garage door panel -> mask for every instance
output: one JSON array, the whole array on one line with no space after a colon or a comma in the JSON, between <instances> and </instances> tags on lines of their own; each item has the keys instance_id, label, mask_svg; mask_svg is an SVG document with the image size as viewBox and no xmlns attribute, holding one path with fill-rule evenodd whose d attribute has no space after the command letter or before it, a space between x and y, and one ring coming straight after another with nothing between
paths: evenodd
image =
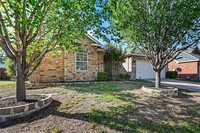
<instances>
[{"instance_id":1,"label":"garage door panel","mask_svg":"<svg viewBox=\"0 0 200 133\"><path fill-rule=\"evenodd\" d=\"M152 67L150 62L148 61L141 60L137 60L136 63L136 79L151 79L155 78L155 73ZM162 70L161 74L161 78L165 78L165 70Z\"/></svg>"}]
</instances>

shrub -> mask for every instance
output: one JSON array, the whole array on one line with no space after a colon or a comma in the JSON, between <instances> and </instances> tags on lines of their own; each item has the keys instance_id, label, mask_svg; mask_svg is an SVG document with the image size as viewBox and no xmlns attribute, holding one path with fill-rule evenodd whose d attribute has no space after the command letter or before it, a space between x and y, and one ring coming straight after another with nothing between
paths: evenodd
<instances>
[{"instance_id":1,"label":"shrub","mask_svg":"<svg viewBox=\"0 0 200 133\"><path fill-rule=\"evenodd\" d=\"M100 81L104 81L108 79L108 73L104 72L98 72L97 75L97 79Z\"/></svg>"},{"instance_id":2,"label":"shrub","mask_svg":"<svg viewBox=\"0 0 200 133\"><path fill-rule=\"evenodd\" d=\"M178 74L178 72L176 71L167 71L166 73L166 77L172 79L173 79L177 78Z\"/></svg>"},{"instance_id":3,"label":"shrub","mask_svg":"<svg viewBox=\"0 0 200 133\"><path fill-rule=\"evenodd\" d=\"M120 73L119 76L120 79L126 80L130 79L130 75L127 73Z\"/></svg>"},{"instance_id":4,"label":"shrub","mask_svg":"<svg viewBox=\"0 0 200 133\"><path fill-rule=\"evenodd\" d=\"M121 63L125 61L125 55L126 51L121 48L123 47L115 45L111 44L110 44L106 46L105 47L105 60L108 61L108 66L106 67L109 67L109 72L110 70L111 75L108 76L111 76L112 80L116 80L117 78L119 68L121 64Z\"/></svg>"}]
</instances>

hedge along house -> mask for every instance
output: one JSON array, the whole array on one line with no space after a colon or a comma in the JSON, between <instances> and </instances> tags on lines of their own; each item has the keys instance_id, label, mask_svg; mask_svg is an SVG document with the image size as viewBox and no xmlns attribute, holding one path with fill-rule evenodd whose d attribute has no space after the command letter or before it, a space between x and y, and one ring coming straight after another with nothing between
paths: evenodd
<instances>
[{"instance_id":1,"label":"hedge along house","mask_svg":"<svg viewBox=\"0 0 200 133\"><path fill-rule=\"evenodd\" d=\"M104 49L103 49L101 44L91 36L87 34L85 38L76 39L78 40L76 41L82 44L83 52L68 52L65 50L61 50L60 52L60 56L56 55L52 55L52 53L49 53L43 60L41 64L35 72L30 76L29 81L32 82L56 82L77 81L89 81L96 80L97 78L97 72L102 71L104 71L104 59L103 61L104 53Z\"/></svg>"},{"instance_id":2,"label":"hedge along house","mask_svg":"<svg viewBox=\"0 0 200 133\"><path fill-rule=\"evenodd\" d=\"M168 64L168 70L171 71L177 71L178 73L178 78L187 79L200 79L200 51L198 47L196 46L192 46L185 51L180 54L175 60Z\"/></svg>"},{"instance_id":3,"label":"hedge along house","mask_svg":"<svg viewBox=\"0 0 200 133\"><path fill-rule=\"evenodd\" d=\"M125 72L129 73L130 77L131 80L140 79L155 79L155 73L150 62L147 60L145 55L137 48L132 52L129 52L126 56L125 62L121 65L124 66L121 68L121 72ZM165 76L166 68L164 68L161 72L161 78L165 78Z\"/></svg>"}]
</instances>

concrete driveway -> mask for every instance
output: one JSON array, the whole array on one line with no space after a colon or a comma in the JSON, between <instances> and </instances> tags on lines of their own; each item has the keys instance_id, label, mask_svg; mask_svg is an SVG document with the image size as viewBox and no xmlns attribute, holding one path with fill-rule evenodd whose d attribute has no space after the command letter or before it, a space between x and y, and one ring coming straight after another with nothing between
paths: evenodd
<instances>
[{"instance_id":1,"label":"concrete driveway","mask_svg":"<svg viewBox=\"0 0 200 133\"><path fill-rule=\"evenodd\" d=\"M164 85L175 87L184 89L192 91L200 92L200 83L191 82L178 80L170 79L161 79L161 84ZM155 79L150 79L147 81L154 82L155 82Z\"/></svg>"}]
</instances>

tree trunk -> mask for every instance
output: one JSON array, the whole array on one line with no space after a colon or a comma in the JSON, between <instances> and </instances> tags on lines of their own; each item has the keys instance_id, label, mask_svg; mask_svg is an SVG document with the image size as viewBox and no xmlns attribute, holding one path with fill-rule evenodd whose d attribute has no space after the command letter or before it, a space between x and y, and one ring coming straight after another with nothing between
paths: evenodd
<instances>
[{"instance_id":1,"label":"tree trunk","mask_svg":"<svg viewBox=\"0 0 200 133\"><path fill-rule=\"evenodd\" d=\"M160 76L161 72L159 69L157 72L156 70L156 75L155 86L156 88L160 88L161 82Z\"/></svg>"},{"instance_id":2,"label":"tree trunk","mask_svg":"<svg viewBox=\"0 0 200 133\"><path fill-rule=\"evenodd\" d=\"M16 66L16 100L18 101L22 101L26 100L26 96L25 83L25 78L22 70L19 66L21 65L17 63Z\"/></svg>"}]
</instances>

